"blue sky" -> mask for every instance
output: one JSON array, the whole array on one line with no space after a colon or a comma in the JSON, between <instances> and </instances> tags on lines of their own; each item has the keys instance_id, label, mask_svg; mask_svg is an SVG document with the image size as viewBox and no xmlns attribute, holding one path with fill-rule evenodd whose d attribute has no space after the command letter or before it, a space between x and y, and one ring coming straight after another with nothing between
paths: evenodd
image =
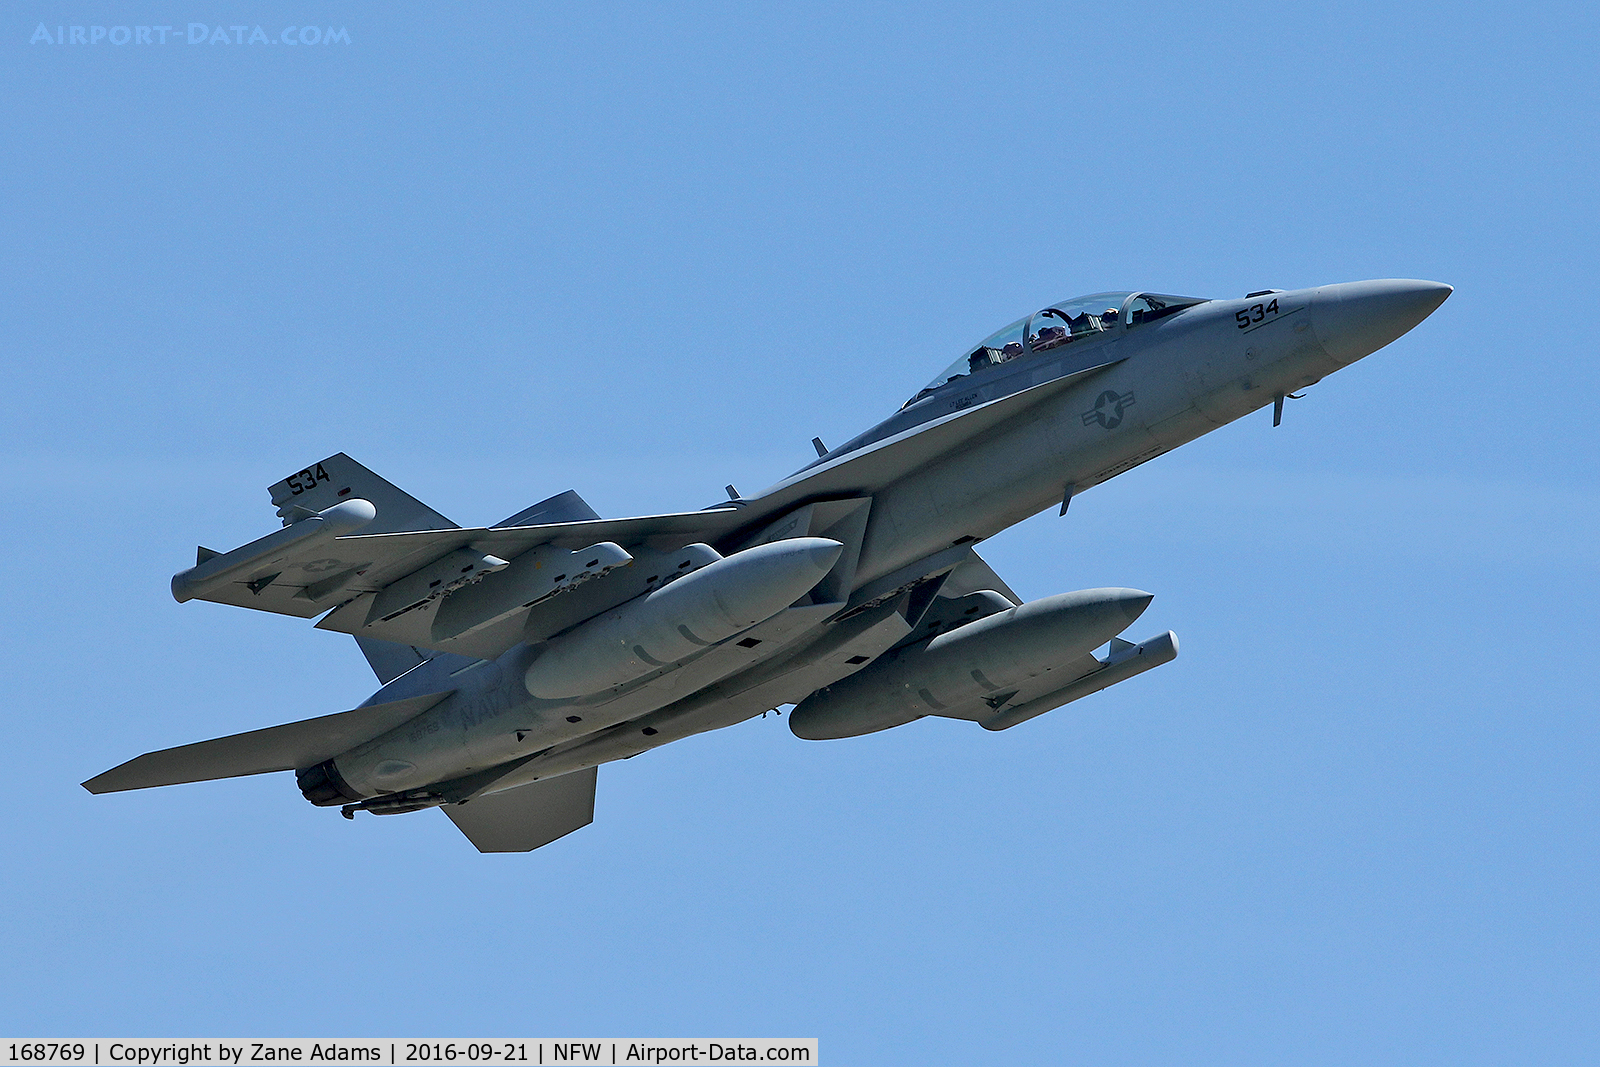
<instances>
[{"instance_id":1,"label":"blue sky","mask_svg":"<svg viewBox=\"0 0 1600 1067\"><path fill-rule=\"evenodd\" d=\"M1572 1063L1600 1056L1595 666L1597 471L1595 446L1596 14L1580 5L959 5L471 5L18 3L0 23L0 258L6 397L0 480L11 503L0 564L10 698L0 734L16 775L0 821L0 1031L32 1035L819 1036L829 1063ZM1174 628L1184 645L1176 663L1004 734L933 720L849 742L801 743L770 716L602 769L595 825L531 856L478 857L438 813L347 822L303 802L286 775L95 798L76 783L141 751L353 707L374 685L351 641L297 621L170 599L166 583L201 544L228 549L276 526L264 487L307 462L344 450L461 523L487 523L570 486L607 516L694 508L771 483L890 412L970 341L1063 295L1127 288L1216 296L1390 275L1446 280L1456 294L1411 336L1313 388L1275 431L1261 412L991 540L984 555L1025 596L1120 584L1157 594L1133 636ZM39 25L346 27L348 45L29 43Z\"/></svg>"}]
</instances>

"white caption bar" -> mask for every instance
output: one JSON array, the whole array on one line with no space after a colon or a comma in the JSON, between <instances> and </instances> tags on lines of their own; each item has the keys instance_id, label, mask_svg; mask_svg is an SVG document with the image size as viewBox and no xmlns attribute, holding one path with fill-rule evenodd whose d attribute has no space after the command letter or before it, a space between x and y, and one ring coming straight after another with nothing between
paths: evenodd
<instances>
[{"instance_id":1,"label":"white caption bar","mask_svg":"<svg viewBox=\"0 0 1600 1067\"><path fill-rule=\"evenodd\" d=\"M818 1039L804 1039L386 1039L75 1039L27 1040L0 1038L0 1067L51 1067L189 1067L194 1064L233 1067L264 1064L341 1065L378 1065L382 1067L434 1067L441 1064L528 1067L567 1065L757 1064L818 1064Z\"/></svg>"}]
</instances>

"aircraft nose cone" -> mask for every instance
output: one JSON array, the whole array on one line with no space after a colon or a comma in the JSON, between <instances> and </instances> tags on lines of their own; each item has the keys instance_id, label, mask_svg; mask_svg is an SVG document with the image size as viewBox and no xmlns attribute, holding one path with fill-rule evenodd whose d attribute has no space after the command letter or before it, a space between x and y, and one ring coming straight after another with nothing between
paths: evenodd
<instances>
[{"instance_id":1,"label":"aircraft nose cone","mask_svg":"<svg viewBox=\"0 0 1600 1067\"><path fill-rule=\"evenodd\" d=\"M1318 338L1329 355L1342 364L1351 363L1390 343L1414 327L1440 306L1454 289L1449 285L1433 281L1389 279L1345 283L1322 287L1316 291L1311 310L1312 323Z\"/></svg>"}]
</instances>

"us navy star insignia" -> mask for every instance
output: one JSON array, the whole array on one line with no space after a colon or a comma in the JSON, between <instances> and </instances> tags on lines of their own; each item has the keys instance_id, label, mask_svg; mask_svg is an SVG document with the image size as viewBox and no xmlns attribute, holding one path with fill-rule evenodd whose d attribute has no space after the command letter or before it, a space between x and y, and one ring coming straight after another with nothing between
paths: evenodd
<instances>
[{"instance_id":1,"label":"us navy star insignia","mask_svg":"<svg viewBox=\"0 0 1600 1067\"><path fill-rule=\"evenodd\" d=\"M1120 394L1113 390L1107 390L1099 395L1092 409L1082 414L1081 418L1085 426L1098 422L1100 426L1106 429L1113 429L1122 423L1126 409L1135 403L1135 394L1131 391Z\"/></svg>"}]
</instances>

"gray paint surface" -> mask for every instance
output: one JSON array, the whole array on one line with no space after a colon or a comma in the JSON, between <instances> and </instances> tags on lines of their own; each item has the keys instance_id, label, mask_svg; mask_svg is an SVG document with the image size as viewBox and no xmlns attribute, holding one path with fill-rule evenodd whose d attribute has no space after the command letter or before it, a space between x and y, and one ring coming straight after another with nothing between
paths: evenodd
<instances>
[{"instance_id":1,"label":"gray paint surface","mask_svg":"<svg viewBox=\"0 0 1600 1067\"><path fill-rule=\"evenodd\" d=\"M1440 283L1388 279L1214 301L1123 294L1097 318L1039 313L1019 323L1018 343L975 349L967 372L921 394L893 416L765 490L697 512L600 520L575 492L560 494L489 528L461 528L340 453L271 487L286 529L174 577L174 594L322 620L316 625L357 635L385 684L326 754L327 740L285 748L271 729L148 755L87 783L95 792L323 764L340 784L346 813L441 806L499 844L550 840L580 825L582 788L562 776L588 775L590 812L594 766L809 698L859 673L828 702L827 725L802 736L851 736L933 713L1001 729L1162 663L1177 653L1171 634L1135 646L1115 641L1121 626L1072 630L1114 643L1103 660L1076 646L1058 655L1031 630L986 622L984 641L961 641L964 624L1046 610L1019 600L970 546L1240 416L1274 403L1403 335L1440 305L1451 290ZM734 616L715 596L671 621L650 614L659 659L626 628L633 609L704 566L735 566L745 553L792 538L821 538L840 547L820 579L764 605L747 627L705 639L690 628L696 617ZM523 681L553 647L570 659L562 678L589 678L584 692L540 697ZM484 807L530 827L523 836L475 824L472 805L507 797ZM515 571L526 605L472 591ZM1005 676L992 679L959 651L981 647ZM927 679L902 666L930 655ZM455 596L454 616L493 613L435 624ZM875 677L912 695L872 691ZM1073 323L1070 338L1052 332L1056 320ZM162 773L140 777L131 770L157 763ZM525 576L553 569L548 585ZM361 527L334 537L336 521ZM1141 320L1138 307L1165 307ZM378 707L412 711L389 718Z\"/></svg>"}]
</instances>

